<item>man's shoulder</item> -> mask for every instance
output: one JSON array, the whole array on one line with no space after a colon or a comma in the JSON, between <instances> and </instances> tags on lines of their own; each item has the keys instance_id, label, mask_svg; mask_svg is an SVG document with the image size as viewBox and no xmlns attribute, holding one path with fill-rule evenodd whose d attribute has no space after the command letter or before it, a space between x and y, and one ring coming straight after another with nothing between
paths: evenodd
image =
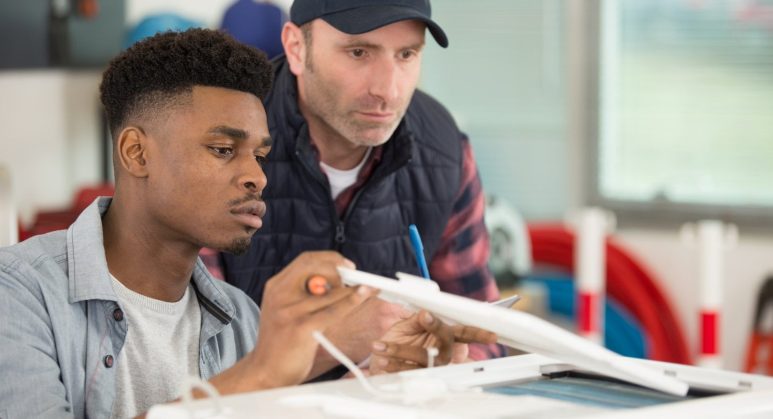
<instances>
[{"instance_id":1,"label":"man's shoulder","mask_svg":"<svg viewBox=\"0 0 773 419\"><path fill-rule=\"evenodd\" d=\"M450 112L437 100L423 91L416 90L404 117L406 130L412 134L414 143L418 146L420 150L425 150L431 154L431 161L437 162L437 157L444 156L455 165L461 160L462 152L461 144L466 137L460 130Z\"/></svg>"},{"instance_id":2,"label":"man's shoulder","mask_svg":"<svg viewBox=\"0 0 773 419\"><path fill-rule=\"evenodd\" d=\"M273 79L269 93L264 100L264 105L267 107L275 107L286 98L287 95L293 96L294 84L294 77L289 70L284 54L272 59Z\"/></svg>"},{"instance_id":3,"label":"man's shoulder","mask_svg":"<svg viewBox=\"0 0 773 419\"><path fill-rule=\"evenodd\" d=\"M405 120L409 129L415 136L419 143L437 143L443 148L447 146L449 141L455 138L460 140L464 137L448 109L436 99L427 93L417 89L405 114Z\"/></svg>"},{"instance_id":4,"label":"man's shoulder","mask_svg":"<svg viewBox=\"0 0 773 419\"><path fill-rule=\"evenodd\" d=\"M0 249L0 293L0 297L8 298L29 303L33 301L42 302L46 300L66 301L68 293L68 267L66 239L66 231L57 231L28 239L20 243Z\"/></svg>"},{"instance_id":5,"label":"man's shoulder","mask_svg":"<svg viewBox=\"0 0 773 419\"><path fill-rule=\"evenodd\" d=\"M439 122L448 123L455 129L457 128L454 120L448 109L440 102L432 96L425 92L419 89L417 89L414 94L406 113L407 118L432 118Z\"/></svg>"},{"instance_id":6,"label":"man's shoulder","mask_svg":"<svg viewBox=\"0 0 773 419\"><path fill-rule=\"evenodd\" d=\"M61 230L32 237L22 242L6 247L0 248L0 270L7 273L21 270L30 269L36 270L47 269L53 264L59 266L66 263L67 253L66 238L67 234L66 230Z\"/></svg>"}]
</instances>

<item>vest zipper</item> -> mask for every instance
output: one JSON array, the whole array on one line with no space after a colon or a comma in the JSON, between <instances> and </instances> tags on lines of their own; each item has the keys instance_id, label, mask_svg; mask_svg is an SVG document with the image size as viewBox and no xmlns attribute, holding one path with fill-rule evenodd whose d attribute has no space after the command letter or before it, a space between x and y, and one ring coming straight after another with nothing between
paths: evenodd
<instances>
[{"instance_id":1,"label":"vest zipper","mask_svg":"<svg viewBox=\"0 0 773 419\"><path fill-rule=\"evenodd\" d=\"M328 197L330 197L332 219L335 226L335 230L333 240L333 249L340 253L346 241L345 225L350 217L357 202L364 191L372 184L384 178L405 164L409 163L413 159L409 157L404 164L379 171L378 168L358 191L354 195L345 212L343 218L339 218L336 209L335 202L330 195L330 186L325 175L321 171L318 165L312 168L303 157L299 149L295 149L296 156L309 173L314 177L326 188Z\"/></svg>"},{"instance_id":2,"label":"vest zipper","mask_svg":"<svg viewBox=\"0 0 773 419\"><path fill-rule=\"evenodd\" d=\"M335 215L336 221L336 232L335 236L336 250L340 252L346 240L345 231L345 226L349 219L361 195L368 187L370 185L384 177L382 176L377 177L375 176L371 176L354 195L346 210L342 219L338 219L337 214ZM333 202L334 212L335 214L335 202Z\"/></svg>"},{"instance_id":3,"label":"vest zipper","mask_svg":"<svg viewBox=\"0 0 773 419\"><path fill-rule=\"evenodd\" d=\"M344 223L340 220L336 220L337 224L336 223L335 240L337 250L340 250L341 246L345 243L345 227Z\"/></svg>"},{"instance_id":4,"label":"vest zipper","mask_svg":"<svg viewBox=\"0 0 773 419\"><path fill-rule=\"evenodd\" d=\"M335 229L332 245L333 250L340 252L344 243L346 242L344 221L339 218L336 209L335 203L331 196L331 192L329 183L326 177L319 168L318 163L315 167L309 164L302 154L300 150L296 149L295 152L296 156L300 161L302 165L323 187L326 190L328 199L330 200L331 216Z\"/></svg>"}]
</instances>

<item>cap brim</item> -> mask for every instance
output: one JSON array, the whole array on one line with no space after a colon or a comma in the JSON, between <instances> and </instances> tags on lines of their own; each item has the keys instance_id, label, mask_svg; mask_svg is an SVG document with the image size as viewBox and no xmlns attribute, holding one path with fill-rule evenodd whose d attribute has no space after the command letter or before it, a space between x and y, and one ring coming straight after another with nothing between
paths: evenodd
<instances>
[{"instance_id":1,"label":"cap brim","mask_svg":"<svg viewBox=\"0 0 773 419\"><path fill-rule=\"evenodd\" d=\"M377 5L375 6L365 6L322 16L322 19L340 31L350 34L360 34L368 32L393 23L405 20L417 20L426 24L428 29L437 43L442 47L447 47L449 43L446 35L439 25L419 12L411 8L407 7L388 5Z\"/></svg>"}]
</instances>

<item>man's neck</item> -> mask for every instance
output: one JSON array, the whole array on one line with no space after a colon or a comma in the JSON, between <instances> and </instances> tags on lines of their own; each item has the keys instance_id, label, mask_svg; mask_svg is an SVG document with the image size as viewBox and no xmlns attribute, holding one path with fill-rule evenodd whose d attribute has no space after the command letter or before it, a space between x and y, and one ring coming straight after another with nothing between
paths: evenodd
<instances>
[{"instance_id":1,"label":"man's neck","mask_svg":"<svg viewBox=\"0 0 773 419\"><path fill-rule=\"evenodd\" d=\"M190 281L199 249L188 243L176 242L164 239L152 223L142 219L136 215L146 213L125 207L120 197L116 195L103 219L103 238L108 268L111 274L129 289L154 299L171 302L178 301L183 295Z\"/></svg>"}]
</instances>

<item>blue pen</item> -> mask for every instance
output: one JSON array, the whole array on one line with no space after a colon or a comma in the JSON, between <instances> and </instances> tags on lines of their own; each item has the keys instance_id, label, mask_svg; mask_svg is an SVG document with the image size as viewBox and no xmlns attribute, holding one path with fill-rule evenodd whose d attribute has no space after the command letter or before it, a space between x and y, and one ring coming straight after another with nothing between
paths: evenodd
<instances>
[{"instance_id":1,"label":"blue pen","mask_svg":"<svg viewBox=\"0 0 773 419\"><path fill-rule=\"evenodd\" d=\"M411 224L409 227L409 233L411 242L418 266L422 276L427 279L430 279L427 263L425 258L423 246L419 232L415 224Z\"/></svg>"}]
</instances>

